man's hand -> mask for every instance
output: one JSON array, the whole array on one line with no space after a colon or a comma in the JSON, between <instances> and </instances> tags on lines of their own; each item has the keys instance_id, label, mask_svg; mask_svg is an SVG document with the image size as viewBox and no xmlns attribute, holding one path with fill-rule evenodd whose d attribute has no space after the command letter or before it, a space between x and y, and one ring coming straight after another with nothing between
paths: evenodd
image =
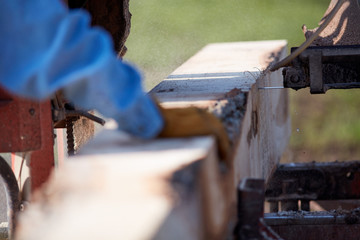
<instances>
[{"instance_id":1,"label":"man's hand","mask_svg":"<svg viewBox=\"0 0 360 240\"><path fill-rule=\"evenodd\" d=\"M206 110L194 107L180 108L176 108L166 109L159 106L161 112L164 119L165 124L163 129L159 135L159 137L184 137L197 136L212 135L216 138L219 154L222 160L226 161L230 146L230 143L224 127L218 118L217 118Z\"/></svg>"}]
</instances>

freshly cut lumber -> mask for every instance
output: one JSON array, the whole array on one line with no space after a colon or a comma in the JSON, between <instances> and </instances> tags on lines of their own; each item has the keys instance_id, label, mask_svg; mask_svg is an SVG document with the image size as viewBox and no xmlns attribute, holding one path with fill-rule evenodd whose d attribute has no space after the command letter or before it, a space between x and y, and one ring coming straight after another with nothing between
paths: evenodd
<instances>
[{"instance_id":1,"label":"freshly cut lumber","mask_svg":"<svg viewBox=\"0 0 360 240\"><path fill-rule=\"evenodd\" d=\"M286 89L261 90L257 88L267 86L282 86L282 79L281 70L270 72L266 69L273 61L286 56L286 41L274 41L244 42L210 44L182 65L151 91L162 102L165 107L183 107L189 105L208 108L215 111L222 119L228 130L234 144L234 156L233 160L235 173L234 184L238 183L240 178L249 177L268 178L275 165L279 160L288 142L290 134L290 120L288 108L288 93Z\"/></svg>"},{"instance_id":2,"label":"freshly cut lumber","mask_svg":"<svg viewBox=\"0 0 360 240\"><path fill-rule=\"evenodd\" d=\"M74 158L64 163L63 167L56 172L48 186L34 196L34 201L24 213L18 225L18 239L54 239L147 239L156 234L163 239L169 239L169 225L174 236L170 239L201 239L201 204L197 201L199 193L194 191L199 183L193 175L206 174L201 173L202 169L196 166L197 161L206 160L206 164L217 166L212 137L186 139L177 139L150 141L142 141L131 139L120 132L107 130L99 134L96 140L89 144L85 154ZM189 165L188 169L184 171L178 171ZM171 220L165 222L166 217Z\"/></svg>"},{"instance_id":3,"label":"freshly cut lumber","mask_svg":"<svg viewBox=\"0 0 360 240\"><path fill-rule=\"evenodd\" d=\"M114 130L105 130L87 145L80 154L67 160L54 174L48 185L35 195L32 203L20 218L17 235L17 240L100 239L221 239L231 235L236 219L236 187L241 179L247 177L263 178L267 180L284 151L290 135L290 124L287 89L263 90L258 87L282 85L281 71L270 73L267 69L271 63L284 57L286 53L286 41L263 41L261 42L246 42L210 44L181 66L151 91L161 102L163 107L183 107L191 105L208 109L223 121L232 143L232 154L228 165L219 161L213 137L208 136L178 139L156 139L149 141L142 141L132 138Z\"/></svg>"}]
</instances>

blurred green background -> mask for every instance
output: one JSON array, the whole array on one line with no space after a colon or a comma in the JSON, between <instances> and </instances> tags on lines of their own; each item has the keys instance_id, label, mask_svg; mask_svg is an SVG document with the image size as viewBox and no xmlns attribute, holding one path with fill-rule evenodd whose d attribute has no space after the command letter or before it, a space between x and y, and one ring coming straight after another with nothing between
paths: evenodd
<instances>
[{"instance_id":1,"label":"blurred green background","mask_svg":"<svg viewBox=\"0 0 360 240\"><path fill-rule=\"evenodd\" d=\"M128 52L125 59L135 63L143 71L145 78L145 86L148 90L152 88L185 61L208 43L219 42L266 40L281 39L287 39L289 47L300 45L305 40L300 26L306 24L308 28L315 28L325 12L330 0L294 0L290 1L280 0L181 0L130 0L130 8L133 16L131 32L127 42ZM290 149L283 161L319 161L352 160L358 159L359 153L358 146L360 142L360 111L358 107L360 103L360 92L356 90L330 90L324 95L309 95L309 89L296 91L291 90L292 135L290 143Z\"/></svg>"}]
</instances>

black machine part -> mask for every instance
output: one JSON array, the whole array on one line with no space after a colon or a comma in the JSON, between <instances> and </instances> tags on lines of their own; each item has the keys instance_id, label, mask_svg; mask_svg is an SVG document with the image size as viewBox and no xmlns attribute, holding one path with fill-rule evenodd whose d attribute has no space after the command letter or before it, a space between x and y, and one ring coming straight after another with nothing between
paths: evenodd
<instances>
[{"instance_id":1,"label":"black machine part","mask_svg":"<svg viewBox=\"0 0 360 240\"><path fill-rule=\"evenodd\" d=\"M11 168L5 160L5 159L0 156L0 174L1 182L3 188L4 189L0 191L5 191L5 197L3 193L1 196L5 199L1 199L2 203L6 203L6 213L8 216L8 231L1 230L0 238L7 234L10 239L15 230L16 216L20 209L19 192L19 187L15 176Z\"/></svg>"},{"instance_id":2,"label":"black machine part","mask_svg":"<svg viewBox=\"0 0 360 240\"><path fill-rule=\"evenodd\" d=\"M315 94L324 93L329 89L341 89L360 88L360 45L349 45L345 46L332 46L310 47L305 50L297 57L292 61L291 66L283 69L283 75L284 87L297 90L303 88L310 87L310 93ZM296 48L292 48L293 52Z\"/></svg>"},{"instance_id":3,"label":"black machine part","mask_svg":"<svg viewBox=\"0 0 360 240\"><path fill-rule=\"evenodd\" d=\"M281 210L298 210L298 201L301 201L301 210L309 211L309 201L314 200L333 200L356 199L360 199L360 162L356 161L350 161L352 162L304 163L299 163L283 164L279 165L269 181L265 192L266 200L273 204L272 205L273 211L277 211L278 202L281 202L283 209Z\"/></svg>"},{"instance_id":4,"label":"black machine part","mask_svg":"<svg viewBox=\"0 0 360 240\"><path fill-rule=\"evenodd\" d=\"M242 180L239 185L237 191L238 200L237 225L234 231L234 239L321 239L327 239L331 240L342 239L358 239L358 233L360 230L360 208L356 208L352 210L347 210L337 209L329 211L317 212L310 212L308 204L310 200L330 200L353 199L360 199L360 162L354 160L353 162L303 163L280 164L268 181L266 188L264 180L248 178ZM288 209L274 209L269 213L264 213L264 201L266 200L271 203L280 203ZM299 208L299 201L301 201L301 211Z\"/></svg>"},{"instance_id":5,"label":"black machine part","mask_svg":"<svg viewBox=\"0 0 360 240\"><path fill-rule=\"evenodd\" d=\"M237 216L237 224L234 230L234 235L233 239L240 240L282 240L282 238L277 234L268 226L266 224L263 218L264 214L265 185L263 179L245 178L240 183L237 190L237 197L238 201L237 208L238 209Z\"/></svg>"}]
</instances>

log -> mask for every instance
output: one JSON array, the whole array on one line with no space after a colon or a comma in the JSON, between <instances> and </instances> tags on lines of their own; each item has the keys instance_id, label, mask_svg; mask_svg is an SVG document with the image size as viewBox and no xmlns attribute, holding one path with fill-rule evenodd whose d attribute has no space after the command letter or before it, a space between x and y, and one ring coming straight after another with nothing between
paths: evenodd
<instances>
[{"instance_id":1,"label":"log","mask_svg":"<svg viewBox=\"0 0 360 240\"><path fill-rule=\"evenodd\" d=\"M79 155L69 159L53 176L47 187L34 196L33 202L20 218L17 234L17 240L96 239L220 239L231 236L236 218L236 188L241 178L250 177L268 179L284 151L290 135L290 124L287 89L262 90L258 87L281 85L281 71L270 73L267 69L271 63L284 57L286 53L286 41L263 41L261 42L247 42L210 44L181 66L151 91L161 102L163 107L182 107L191 105L208 109L221 119L226 127L232 142L232 155L230 165L225 165L218 160L214 138L210 136L177 139L158 139L147 141L135 139L114 130L106 130L101 133L85 147Z\"/></svg>"}]
</instances>

